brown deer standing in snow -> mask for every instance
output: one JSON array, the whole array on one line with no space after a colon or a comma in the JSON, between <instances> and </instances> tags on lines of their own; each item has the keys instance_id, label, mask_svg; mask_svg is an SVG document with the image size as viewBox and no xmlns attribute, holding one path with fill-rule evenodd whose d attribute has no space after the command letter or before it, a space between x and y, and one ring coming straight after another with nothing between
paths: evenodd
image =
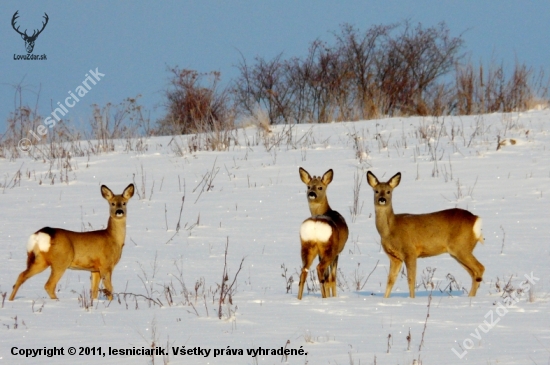
<instances>
[{"instance_id":1,"label":"brown deer standing in snow","mask_svg":"<svg viewBox=\"0 0 550 365\"><path fill-rule=\"evenodd\" d=\"M390 268L384 297L388 299L403 262L406 266L410 297L415 298L416 260L420 257L428 257L448 253L463 266L472 278L472 286L468 296L474 297L481 282L485 267L472 255L477 242L483 242L483 237L481 231L482 219L466 210L456 208L425 214L394 214L392 206L392 191L400 184L401 174L397 173L388 182L382 183L369 171L367 175L368 184L374 189L374 201L377 229L381 237L381 244L390 261Z\"/></svg>"},{"instance_id":2,"label":"brown deer standing in snow","mask_svg":"<svg viewBox=\"0 0 550 365\"><path fill-rule=\"evenodd\" d=\"M9 301L13 300L20 286L29 278L51 267L51 274L44 287L51 299L58 299L55 292L56 286L66 269L91 271L91 282L92 298L97 299L99 283L102 279L108 299L112 300L113 288L111 282L112 271L120 259L125 240L126 230L126 204L134 193L134 184L129 184L121 195L114 195L110 189L104 185L101 186L101 194L108 201L110 208L110 215L106 229L86 232L75 232L57 228L44 227L30 236L27 246L27 269L20 274L14 286Z\"/></svg>"},{"instance_id":3,"label":"brown deer standing in snow","mask_svg":"<svg viewBox=\"0 0 550 365\"><path fill-rule=\"evenodd\" d=\"M333 178L333 169L328 170L321 178L316 176L312 178L306 170L299 168L300 179L307 185L307 196L311 217L303 222L300 229L302 268L299 285L298 299L301 300L309 269L315 257L319 256L320 261L317 267L317 272L320 283L322 297L336 296L336 281L338 258L339 253L343 250L348 237L348 227L343 217L337 212L330 208L326 194L326 190Z\"/></svg>"}]
</instances>

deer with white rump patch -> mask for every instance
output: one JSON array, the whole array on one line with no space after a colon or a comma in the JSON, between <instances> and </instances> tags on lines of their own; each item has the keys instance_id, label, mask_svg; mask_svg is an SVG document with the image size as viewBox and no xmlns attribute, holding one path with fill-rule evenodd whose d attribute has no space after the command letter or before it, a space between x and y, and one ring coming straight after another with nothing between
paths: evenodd
<instances>
[{"instance_id":1,"label":"deer with white rump patch","mask_svg":"<svg viewBox=\"0 0 550 365\"><path fill-rule=\"evenodd\" d=\"M374 201L376 220L376 226L381 238L381 244L390 261L390 266L385 294L385 299L389 297L397 276L404 261L407 269L407 275L410 297L415 298L416 264L418 258L436 256L447 252L465 268L472 279L472 286L468 296L474 297L481 282L485 267L473 256L473 251L477 243L484 240L481 231L482 219L466 210L456 208L424 214L394 214L392 206L392 191L399 185L402 174L398 173L386 182L379 182L375 175L369 171L367 175L368 184L374 189Z\"/></svg>"},{"instance_id":2,"label":"deer with white rump patch","mask_svg":"<svg viewBox=\"0 0 550 365\"><path fill-rule=\"evenodd\" d=\"M298 299L301 300L309 268L317 255L320 261L317 267L317 271L322 297L336 296L336 281L338 258L339 253L343 250L349 234L347 225L343 217L336 211L332 210L328 203L326 192L327 187L333 179L333 169L328 170L322 177L315 176L311 177L307 171L300 167L299 172L301 180L307 185L307 196L311 217L303 222L300 229L302 268L299 285Z\"/></svg>"},{"instance_id":3,"label":"deer with white rump patch","mask_svg":"<svg viewBox=\"0 0 550 365\"><path fill-rule=\"evenodd\" d=\"M129 184L121 195L116 195L105 185L101 185L101 194L109 202L110 214L106 229L86 232L75 232L57 228L44 227L30 236L27 246L27 269L20 274L14 286L9 301L13 300L20 286L29 278L51 267L51 274L44 287L51 299L58 299L55 292L57 283L67 269L91 271L91 296L97 300L100 280L103 280L108 299L112 300L113 288L111 282L111 277L114 267L120 260L125 240L126 230L126 204L134 193L134 184Z\"/></svg>"}]
</instances>

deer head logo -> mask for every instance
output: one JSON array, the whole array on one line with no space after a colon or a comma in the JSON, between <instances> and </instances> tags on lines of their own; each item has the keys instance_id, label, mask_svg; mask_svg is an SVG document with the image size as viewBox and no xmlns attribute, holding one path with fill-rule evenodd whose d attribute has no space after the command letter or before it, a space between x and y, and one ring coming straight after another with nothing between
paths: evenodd
<instances>
[{"instance_id":1,"label":"deer head logo","mask_svg":"<svg viewBox=\"0 0 550 365\"><path fill-rule=\"evenodd\" d=\"M19 26L16 27L16 20L19 16L18 15L18 11L16 11L12 18L12 26L15 31L20 34L22 38L25 42L25 46L28 54L31 54L34 48L34 44L39 34L43 31L47 24L49 19L48 15L45 13L44 17L45 21L42 25L42 29L38 30L34 30L33 35L29 36L26 29L23 33L19 30Z\"/></svg>"}]
</instances>

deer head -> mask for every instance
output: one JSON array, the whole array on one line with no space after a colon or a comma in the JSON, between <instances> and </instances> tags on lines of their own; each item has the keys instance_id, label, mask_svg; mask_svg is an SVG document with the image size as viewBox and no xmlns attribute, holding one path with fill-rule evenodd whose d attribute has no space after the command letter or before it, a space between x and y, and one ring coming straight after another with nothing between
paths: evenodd
<instances>
[{"instance_id":1,"label":"deer head","mask_svg":"<svg viewBox=\"0 0 550 365\"><path fill-rule=\"evenodd\" d=\"M107 186L103 185L101 187L101 193L104 198L109 202L110 208L110 218L115 219L126 218L126 211L127 207L126 204L130 198L134 195L134 185L130 183L121 195L115 195Z\"/></svg>"},{"instance_id":2,"label":"deer head","mask_svg":"<svg viewBox=\"0 0 550 365\"><path fill-rule=\"evenodd\" d=\"M22 38L25 42L25 46L28 54L32 53L34 48L34 44L39 34L43 31L47 24L49 19L48 15L45 13L44 17L45 21L42 26L42 29L38 30L34 30L33 34L31 36L27 35L27 30L24 32L19 31L19 27L20 26L16 27L16 20L19 16L18 15L18 11L16 11L12 18L12 26L15 31L20 34Z\"/></svg>"},{"instance_id":3,"label":"deer head","mask_svg":"<svg viewBox=\"0 0 550 365\"><path fill-rule=\"evenodd\" d=\"M368 184L372 187L375 194L374 197L374 203L375 207L392 207L392 193L395 187L399 185L401 178L401 173L399 172L396 174L386 183L380 182L372 172L368 171L367 174L367 178Z\"/></svg>"},{"instance_id":4,"label":"deer head","mask_svg":"<svg viewBox=\"0 0 550 365\"><path fill-rule=\"evenodd\" d=\"M326 194L327 187L331 182L333 178L333 169L328 170L322 177L312 176L307 171L300 167L299 170L300 177L303 183L307 185L307 197L311 213L314 215L325 214L330 208Z\"/></svg>"}]
</instances>

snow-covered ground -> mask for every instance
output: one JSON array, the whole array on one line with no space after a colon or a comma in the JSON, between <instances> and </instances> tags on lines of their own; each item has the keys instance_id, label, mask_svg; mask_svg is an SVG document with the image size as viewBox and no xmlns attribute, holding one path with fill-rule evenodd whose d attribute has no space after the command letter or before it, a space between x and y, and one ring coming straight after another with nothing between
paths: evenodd
<instances>
[{"instance_id":1,"label":"snow-covered ground","mask_svg":"<svg viewBox=\"0 0 550 365\"><path fill-rule=\"evenodd\" d=\"M550 356L549 274L550 110L521 113L439 118L399 118L321 125L275 126L269 134L254 127L239 130L228 151L178 154L188 143L184 137L147 139L147 151L124 152L125 141L117 142L116 152L69 159L69 165L28 158L12 161L0 160L0 294L7 294L0 306L0 364L164 364L414 364L549 364ZM383 298L389 262L381 248L374 222L373 193L364 176L369 169L383 182L400 170L402 179L393 196L395 212L421 213L456 207L467 209L483 218L485 242L473 252L486 269L477 297L471 298L455 284L470 290L470 276L449 254L418 260L417 298L409 299L405 273L400 275L389 300ZM12 286L26 263L26 243L29 235L45 225L78 231L105 228L109 208L99 192L102 183L118 194L132 181L138 191L128 205L127 237L122 257L112 277L117 294L111 303L102 296L90 306L88 271L67 271L58 285L58 300L50 300L43 288L50 270L27 280L12 303L8 301ZM351 234L339 261L339 290L337 298L322 299L319 290L305 292L302 302L296 298L301 261L298 232L301 223L309 214L304 185L298 175L299 165L317 176L332 168L335 177L327 192L330 204L346 218ZM242 261L231 298L222 307L222 319L218 319L218 306L227 244L228 285L233 281ZM25 357L25 350L63 348L63 355ZM158 345L158 356L113 354L120 349L146 350ZM360 178L359 215L352 217L355 177ZM271 352L253 357L246 352L261 348ZM294 350L300 354L282 356L280 348ZM184 196L180 230L176 231ZM76 348L76 355L68 355L70 347ZM517 300L505 299L514 291ZM498 140L505 141L497 151ZM316 281L308 280L310 290Z\"/></svg>"}]
</instances>

